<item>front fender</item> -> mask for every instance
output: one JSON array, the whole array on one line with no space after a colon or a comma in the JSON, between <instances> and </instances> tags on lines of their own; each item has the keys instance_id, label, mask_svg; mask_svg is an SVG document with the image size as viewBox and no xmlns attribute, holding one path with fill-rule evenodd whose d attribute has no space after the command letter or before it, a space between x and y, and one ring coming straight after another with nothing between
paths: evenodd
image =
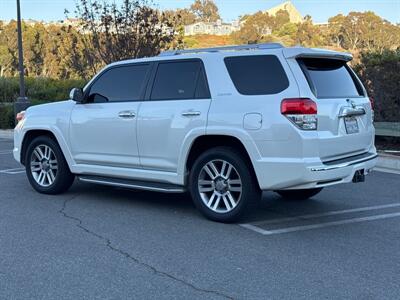
<instances>
[{"instance_id":1,"label":"front fender","mask_svg":"<svg viewBox=\"0 0 400 300\"><path fill-rule=\"evenodd\" d=\"M46 131L52 133L55 138L70 168L75 164L71 153L67 143L60 129L55 126L52 126L43 125L39 126L34 126L24 127L22 131L20 133L20 146L18 147L20 150L20 155L19 160L21 163L23 154L22 152L22 148L24 141L27 136L28 133L34 131Z\"/></svg>"},{"instance_id":2,"label":"front fender","mask_svg":"<svg viewBox=\"0 0 400 300\"><path fill-rule=\"evenodd\" d=\"M69 145L65 137L68 137L70 119L70 115L72 108L75 103L74 101L64 101L62 102L58 102L30 107L27 111L24 120L17 125L14 131L14 154L15 158L19 153L19 161L21 161L22 150L23 144L29 132L36 131L46 131L51 133L55 138L59 145L70 168L76 163L73 160Z\"/></svg>"}]
</instances>

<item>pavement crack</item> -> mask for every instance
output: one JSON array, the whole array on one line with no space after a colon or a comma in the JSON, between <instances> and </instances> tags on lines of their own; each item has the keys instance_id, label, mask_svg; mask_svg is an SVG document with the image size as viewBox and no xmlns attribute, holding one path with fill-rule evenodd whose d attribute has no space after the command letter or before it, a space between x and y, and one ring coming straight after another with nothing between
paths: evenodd
<instances>
[{"instance_id":1,"label":"pavement crack","mask_svg":"<svg viewBox=\"0 0 400 300\"><path fill-rule=\"evenodd\" d=\"M172 280L180 283L198 292L217 296L228 299L234 299L233 297L218 291L201 288L185 280L179 278L175 276L164 271L160 270L153 266L140 260L129 253L113 245L110 239L102 235L91 230L83 225L83 221L79 218L71 215L66 212L67 206L68 203L77 198L81 194L77 194L72 197L64 201L62 207L58 212L65 218L75 221L78 228L91 235L105 242L106 247L112 251L121 255L137 264L142 266L146 268L158 276L162 276L168 278Z\"/></svg>"}]
</instances>

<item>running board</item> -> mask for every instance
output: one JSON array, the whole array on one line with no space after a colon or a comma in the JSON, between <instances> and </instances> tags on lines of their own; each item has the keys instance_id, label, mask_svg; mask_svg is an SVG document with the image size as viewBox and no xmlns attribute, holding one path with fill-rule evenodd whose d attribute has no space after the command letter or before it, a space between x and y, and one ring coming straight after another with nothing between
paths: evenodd
<instances>
[{"instance_id":1,"label":"running board","mask_svg":"<svg viewBox=\"0 0 400 300\"><path fill-rule=\"evenodd\" d=\"M166 183L152 182L126 179L95 176L83 175L78 177L80 181L84 182L97 184L111 186L133 189L143 190L159 192L168 193L181 193L185 192L185 187Z\"/></svg>"}]
</instances>

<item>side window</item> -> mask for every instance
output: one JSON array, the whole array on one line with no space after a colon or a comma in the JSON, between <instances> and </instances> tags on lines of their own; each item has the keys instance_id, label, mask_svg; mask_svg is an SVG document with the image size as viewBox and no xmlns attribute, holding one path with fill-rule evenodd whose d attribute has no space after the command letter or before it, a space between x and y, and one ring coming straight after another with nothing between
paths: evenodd
<instances>
[{"instance_id":1,"label":"side window","mask_svg":"<svg viewBox=\"0 0 400 300\"><path fill-rule=\"evenodd\" d=\"M144 86L147 72L149 68L149 64L141 64L139 65L130 65L111 68L101 75L90 88L90 90L87 102L92 103L115 102L140 100L141 93Z\"/></svg>"},{"instance_id":2,"label":"side window","mask_svg":"<svg viewBox=\"0 0 400 300\"><path fill-rule=\"evenodd\" d=\"M155 77L150 99L153 100L177 100L184 99L205 98L209 98L208 86L202 68L202 64L198 61L176 61L172 62L163 62L159 63Z\"/></svg>"},{"instance_id":3,"label":"side window","mask_svg":"<svg viewBox=\"0 0 400 300\"><path fill-rule=\"evenodd\" d=\"M198 99L207 99L211 98L207 81L203 67L202 66L199 72L200 72L198 78L196 90L195 94L195 98Z\"/></svg>"},{"instance_id":4,"label":"side window","mask_svg":"<svg viewBox=\"0 0 400 300\"><path fill-rule=\"evenodd\" d=\"M238 92L244 95L263 95L276 94L281 92L289 86L289 82L285 72L278 58L274 55L254 55L252 56L245 56L225 57L225 63L229 74Z\"/></svg>"}]
</instances>

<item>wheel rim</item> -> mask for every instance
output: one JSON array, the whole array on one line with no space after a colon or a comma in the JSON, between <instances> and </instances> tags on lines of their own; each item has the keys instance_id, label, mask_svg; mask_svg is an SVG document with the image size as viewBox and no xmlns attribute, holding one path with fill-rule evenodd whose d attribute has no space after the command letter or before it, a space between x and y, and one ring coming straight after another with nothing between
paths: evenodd
<instances>
[{"instance_id":1,"label":"wheel rim","mask_svg":"<svg viewBox=\"0 0 400 300\"><path fill-rule=\"evenodd\" d=\"M213 160L204 165L200 172L198 180L198 187L199 193L204 204L211 210L218 213L226 213L231 211L237 206L240 201L242 192L242 181L240 175L232 164L224 160Z\"/></svg>"},{"instance_id":2,"label":"wheel rim","mask_svg":"<svg viewBox=\"0 0 400 300\"><path fill-rule=\"evenodd\" d=\"M38 184L43 187L47 187L52 185L56 178L58 171L58 164L57 159L53 150L49 146L45 145L38 145L32 153L31 158L30 167L32 176L36 182Z\"/></svg>"}]
</instances>

